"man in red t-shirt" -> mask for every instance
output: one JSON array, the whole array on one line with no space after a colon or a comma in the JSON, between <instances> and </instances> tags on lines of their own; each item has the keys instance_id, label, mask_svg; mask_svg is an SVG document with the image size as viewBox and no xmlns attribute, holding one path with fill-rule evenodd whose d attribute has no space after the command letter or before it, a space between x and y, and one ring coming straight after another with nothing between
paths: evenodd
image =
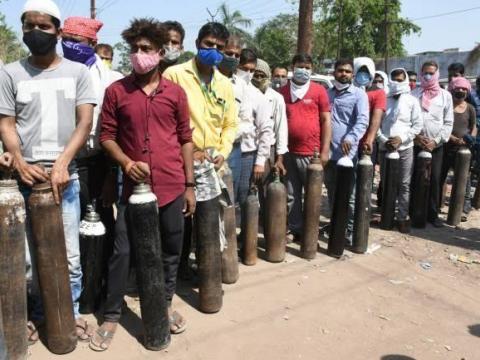
<instances>
[{"instance_id":1,"label":"man in red t-shirt","mask_svg":"<svg viewBox=\"0 0 480 360\"><path fill-rule=\"evenodd\" d=\"M311 56L304 54L296 54L292 60L293 72L293 79L278 91L283 95L286 105L288 128L288 142L289 152L286 157L287 183L289 198L293 198L289 215L289 231L292 237L301 237L303 230L302 203L302 195L306 180L307 168L315 151L318 151L323 165L327 163L329 156L331 136L331 124L329 99L324 87L310 80L313 64Z\"/></svg>"}]
</instances>

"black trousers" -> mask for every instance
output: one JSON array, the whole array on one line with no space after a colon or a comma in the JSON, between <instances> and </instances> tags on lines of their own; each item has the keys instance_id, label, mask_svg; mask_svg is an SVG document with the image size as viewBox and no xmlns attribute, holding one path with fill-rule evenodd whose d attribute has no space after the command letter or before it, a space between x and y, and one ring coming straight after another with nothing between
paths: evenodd
<instances>
[{"instance_id":1,"label":"black trousers","mask_svg":"<svg viewBox=\"0 0 480 360\"><path fill-rule=\"evenodd\" d=\"M430 182L430 193L428 207L428 216L427 214L428 221L432 222L438 218L440 206L440 201L442 193L443 187L442 174L442 167L444 155L444 146L442 145L433 150L432 153L431 179ZM418 147L416 145L414 149L415 153L415 159L417 159L417 155L422 150Z\"/></svg>"},{"instance_id":2,"label":"black trousers","mask_svg":"<svg viewBox=\"0 0 480 360\"><path fill-rule=\"evenodd\" d=\"M126 289L129 272L132 251L128 235L129 231L129 227L127 221L127 204L119 204L117 216L117 221L115 225L115 236L113 249L113 253L109 261L109 271L107 289L107 295L104 310L104 320L111 322L118 322L120 318L124 295L126 294ZM184 217L182 212L184 203L183 194L174 201L164 206L159 208L159 222L162 245L162 252L165 280L166 300L170 304L176 288L176 278L182 250L184 231Z\"/></svg>"}]
</instances>

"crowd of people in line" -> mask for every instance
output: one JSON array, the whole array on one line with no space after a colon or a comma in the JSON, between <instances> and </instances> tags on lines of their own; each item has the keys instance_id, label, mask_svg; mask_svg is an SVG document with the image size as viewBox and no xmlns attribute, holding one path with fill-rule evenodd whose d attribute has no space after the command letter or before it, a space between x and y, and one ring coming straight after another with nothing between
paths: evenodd
<instances>
[{"instance_id":1,"label":"crowd of people in line","mask_svg":"<svg viewBox=\"0 0 480 360\"><path fill-rule=\"evenodd\" d=\"M439 217L443 186L460 147L474 147L480 110L480 95L464 76L464 67L460 64L450 65L448 90L439 85L439 65L434 61L424 62L418 74L399 67L386 74L376 70L372 58L338 59L334 67L333 87L328 89L311 80L314 63L311 55L300 53L294 56L289 67L271 66L220 23L210 22L200 28L196 41L197 53L193 59L181 64L176 64L182 53L185 32L180 22L148 18L134 19L121 35L130 49L131 74L124 75L112 70L113 50L110 45L98 43L97 35L103 24L97 20L77 16L66 18L62 23L59 8L52 0L28 0L20 16L24 41L31 54L26 58L3 66L0 72L0 134L5 152L0 159L3 170L14 171L26 200L34 183L51 181L56 201L62 209L71 287L78 340L89 342L92 350L105 351L110 345L120 320L130 269L131 246L126 217L127 201L136 183L149 183L157 199L171 334L178 334L186 330L186 319L171 307L181 259L187 257L196 208L218 203L224 184L219 173L228 166L232 170L235 205L241 209L253 184L264 187L277 171L288 189L288 240L301 241L303 227L302 204L308 164L317 152L324 168L329 207L332 208L337 181L336 164L343 157L348 157L356 165L360 154L370 154L384 178L386 153L396 150L400 156L399 182L396 218L399 232L410 232L409 212L411 180L416 154L422 150L432 153L431 185L428 207L428 221L435 227L444 226ZM80 316L78 305L82 287L79 241L79 224L88 204L95 200L113 250L109 257L105 296L101 309L104 321L97 330ZM38 341L37 328L42 319L31 234L27 227L27 277L31 309L27 326L29 342ZM355 194L352 190L345 242L351 245ZM470 212L471 184L468 180L464 209L465 217ZM222 237L219 205L218 229L212 229L212 236ZM61 42L63 56L57 53L57 42Z\"/></svg>"}]
</instances>

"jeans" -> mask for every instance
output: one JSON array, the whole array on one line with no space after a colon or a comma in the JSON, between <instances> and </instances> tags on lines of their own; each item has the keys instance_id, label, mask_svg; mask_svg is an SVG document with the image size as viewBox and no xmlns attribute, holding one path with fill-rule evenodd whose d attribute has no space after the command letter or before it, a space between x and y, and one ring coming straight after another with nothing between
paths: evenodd
<instances>
[{"instance_id":1,"label":"jeans","mask_svg":"<svg viewBox=\"0 0 480 360\"><path fill-rule=\"evenodd\" d=\"M232 172L233 185L234 193L234 199L237 204L238 202L238 194L239 184L241 172L241 161L242 157L241 148L240 142L233 144L233 147L228 159L228 164Z\"/></svg>"},{"instance_id":2,"label":"jeans","mask_svg":"<svg viewBox=\"0 0 480 360\"><path fill-rule=\"evenodd\" d=\"M80 214L80 200L79 196L80 190L80 186L77 174L73 174L69 183L63 192L62 203L62 214L67 255L70 283L73 303L73 307L75 318L79 318L79 300L82 289L82 273L80 259L79 234ZM30 284L29 294L32 302L32 320L41 320L43 317L43 311L41 305L38 281L38 275L36 267L32 236L31 231L30 216L27 209L26 237L27 239L27 254L26 258L27 266L27 280ZM21 188L26 204L31 193L31 188Z\"/></svg>"}]
</instances>

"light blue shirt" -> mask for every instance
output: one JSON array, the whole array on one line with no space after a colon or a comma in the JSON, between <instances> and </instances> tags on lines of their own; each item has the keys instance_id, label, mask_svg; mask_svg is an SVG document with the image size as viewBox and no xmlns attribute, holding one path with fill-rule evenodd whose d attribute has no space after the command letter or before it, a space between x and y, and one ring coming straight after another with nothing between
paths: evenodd
<instances>
[{"instance_id":1,"label":"light blue shirt","mask_svg":"<svg viewBox=\"0 0 480 360\"><path fill-rule=\"evenodd\" d=\"M369 107L368 98L366 92L352 85L345 90L338 92L335 87L328 90L331 108L332 133L331 150L331 160L336 161L343 156L341 145L344 140L351 142L351 149L348 157L353 160L357 157L358 147L360 141L363 137L368 127L369 121Z\"/></svg>"}]
</instances>

